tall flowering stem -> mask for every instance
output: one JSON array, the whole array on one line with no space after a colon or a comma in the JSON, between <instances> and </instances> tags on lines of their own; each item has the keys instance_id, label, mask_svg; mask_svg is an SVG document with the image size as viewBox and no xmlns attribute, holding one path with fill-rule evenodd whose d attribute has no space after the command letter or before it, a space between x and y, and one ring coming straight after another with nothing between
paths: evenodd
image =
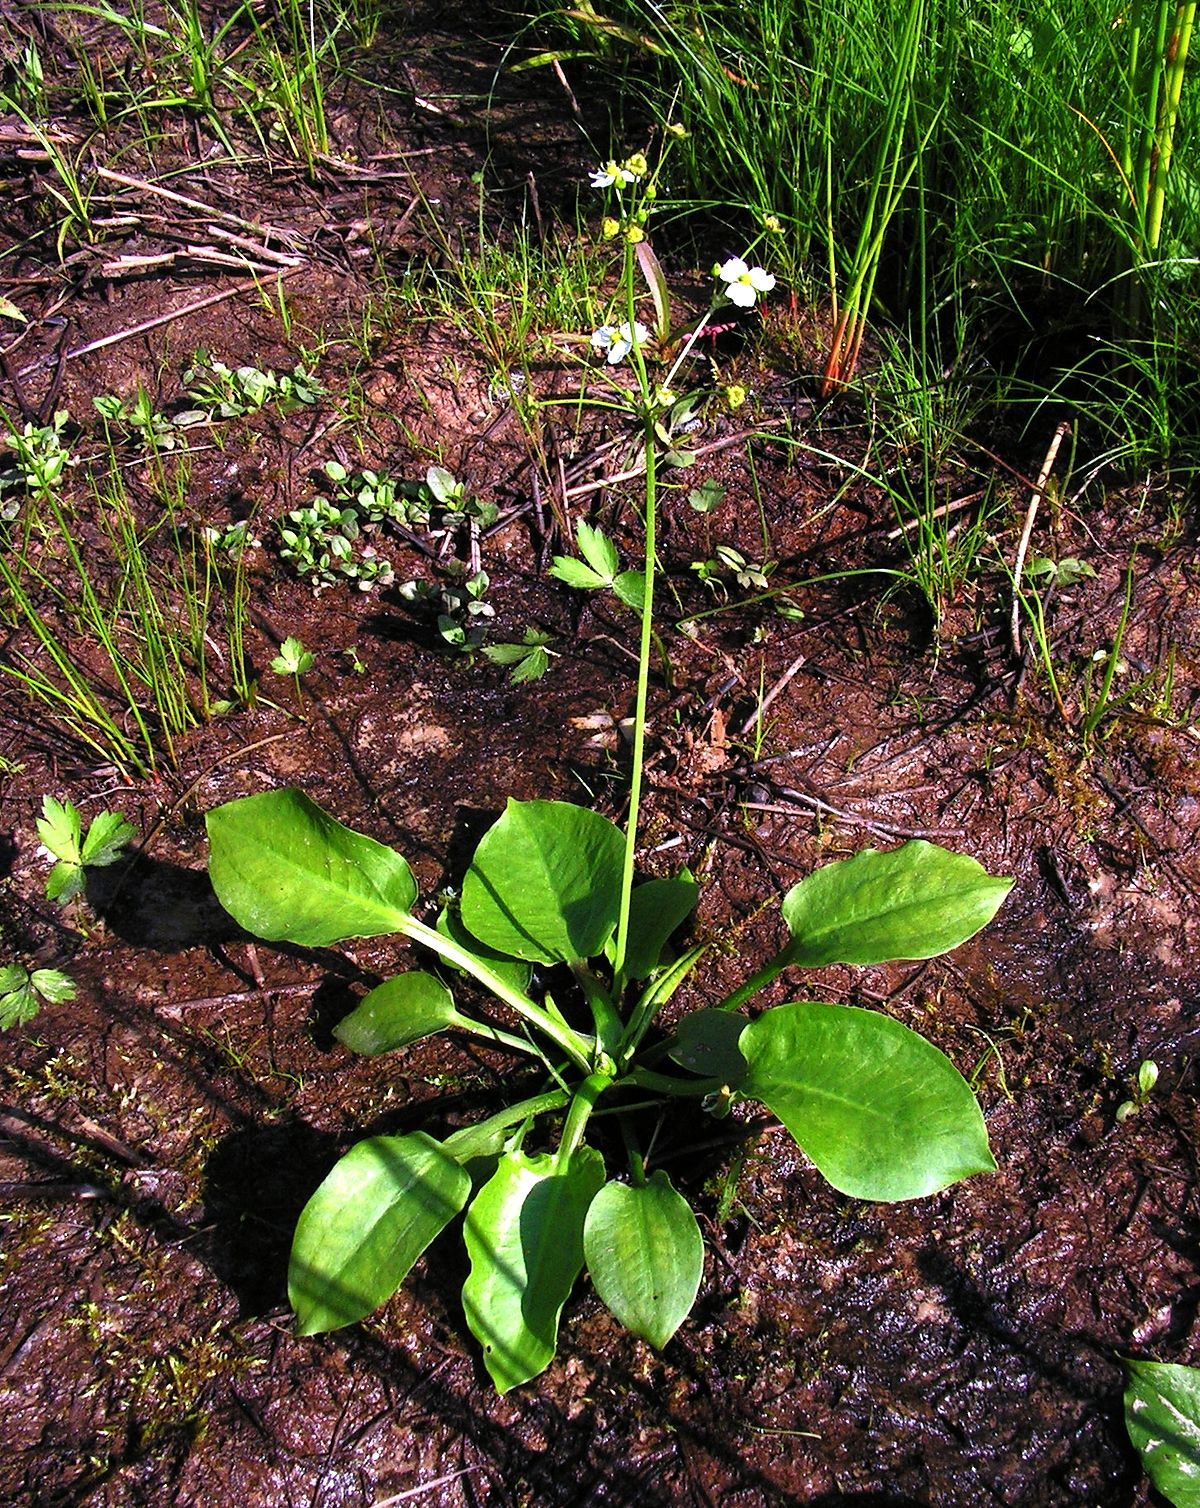
<instances>
[{"instance_id":1,"label":"tall flowering stem","mask_svg":"<svg viewBox=\"0 0 1200 1508\"><path fill-rule=\"evenodd\" d=\"M614 977L621 978L627 947L644 759L645 729L652 636L652 616L656 561L656 416L654 393L641 347L635 342L631 350L631 363L641 391L641 415L645 453L645 558L638 676L635 705L630 792L619 915L615 942ZM627 319L632 329L635 324L634 246L627 241L624 248L623 279Z\"/></svg>"},{"instance_id":2,"label":"tall flowering stem","mask_svg":"<svg viewBox=\"0 0 1200 1508\"><path fill-rule=\"evenodd\" d=\"M641 427L645 460L644 571L629 803L626 825L622 881L613 960L617 996L621 990L628 944L642 785L656 568L657 448L659 440L670 444L670 413L677 400L670 387L717 308L732 305L746 311L775 286L774 276L736 256L712 268L718 287L711 306L686 339L663 382L652 380L643 348L651 332L637 318L636 273L639 264L647 278L656 309L657 338L661 348L669 341L669 302L662 271L648 245L646 231L664 158L652 174L644 154L635 153L623 162L609 161L589 176L594 188L613 191L619 216L606 216L601 225L606 239L623 238L621 286L625 319L621 324L601 326L591 337L592 350L603 353L610 368L628 357L637 383L636 395L617 387L619 401L614 406L635 414ZM667 137L684 135L682 127L668 126Z\"/></svg>"}]
</instances>

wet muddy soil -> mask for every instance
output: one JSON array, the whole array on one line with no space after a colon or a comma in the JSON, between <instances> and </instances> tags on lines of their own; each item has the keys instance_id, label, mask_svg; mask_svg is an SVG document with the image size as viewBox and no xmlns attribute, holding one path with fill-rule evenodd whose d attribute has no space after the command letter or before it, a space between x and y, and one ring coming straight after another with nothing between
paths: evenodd
<instances>
[{"instance_id":1,"label":"wet muddy soil","mask_svg":"<svg viewBox=\"0 0 1200 1508\"><path fill-rule=\"evenodd\" d=\"M18 424L67 408L77 455L66 493L81 538L96 541L98 498L83 481L99 447L92 397L146 388L171 413L192 351L281 371L313 359L326 396L291 415L272 407L192 436L184 515L198 529L249 519L264 545L247 555L247 650L261 697L188 731L150 777L124 777L6 677L0 687L2 958L69 970L79 994L0 1039L0 1502L36 1505L529 1505L946 1505L1133 1505L1154 1500L1123 1430L1121 1355L1200 1362L1196 1113L1200 940L1200 606L1194 520L1167 486L1084 472L1042 506L1033 549L1095 571L1054 591L1047 615L1064 705L1057 707L1028 633L1014 655L1007 575L1048 434L984 436L1003 468L966 447L947 474L947 496L996 489L977 567L932 610L892 574L912 565L887 497L853 478L866 444L861 397L820 403L812 373L820 333L778 310L729 338L718 354L752 397L738 413L708 412L663 511L663 655L652 690L643 868L666 874L688 864L703 882L697 928L718 943L680 1008L715 999L779 942L777 896L820 861L920 835L967 852L1016 883L995 924L949 959L780 981L762 1003L803 994L882 1009L932 1038L977 1086L999 1171L908 1206L865 1206L837 1195L782 1134L737 1122L664 1124L657 1152L700 1211L708 1252L698 1307L660 1356L622 1331L584 1284L566 1306L558 1358L533 1387L494 1397L460 1312L461 1259L450 1241L436 1243L399 1296L364 1324L312 1341L291 1336L284 1281L294 1218L336 1157L362 1133L454 1126L512 1085L506 1059L444 1040L375 1061L352 1059L330 1032L366 987L402 967L405 949L384 938L317 954L247 941L219 909L206 882L203 812L224 799L289 783L407 856L427 897L449 881L507 795L581 800L621 818L633 691L632 620L612 599L568 592L545 569L575 518L600 520L633 563L639 543L636 482L594 486L620 468L616 430L542 414L531 433L487 359L423 295L380 297L422 259L446 254L431 222L472 235L482 170L500 235L537 185L547 222L594 158L564 95L538 75L495 75L504 31L396 21L362 68L400 70L398 95L347 85L332 154L310 168L195 161L191 130L95 183L109 225L58 267L52 231L38 229L45 161L15 120L0 121L5 233L23 248L0 265L0 286L30 317L5 333L0 403ZM272 521L306 500L328 459L417 480L436 457L499 511L477 540L501 642L535 627L556 652L544 679L519 685L483 657L452 654L395 590L310 592L280 562ZM34 823L46 793L134 821L137 850L64 910L49 903ZM188 254L212 218L147 189L170 169L176 191L255 226L286 280L266 285ZM715 593L693 567L723 542L765 565L792 612L729 579ZM397 579L442 580L439 550L466 557L469 540L389 536ZM1136 568L1113 712L1080 738L1121 616L1135 546ZM579 371L552 341L531 366L544 394L568 390ZM268 664L289 633L317 656L299 691ZM134 453L126 455L129 496L149 524L157 497ZM1161 1074L1139 1114L1116 1118L1144 1059ZM688 507L688 490L711 478L727 491L711 515ZM9 665L37 649L10 616L2 649ZM99 677L95 648L79 638L71 653ZM697 287L703 263L671 269ZM131 259L169 256L151 276Z\"/></svg>"}]
</instances>

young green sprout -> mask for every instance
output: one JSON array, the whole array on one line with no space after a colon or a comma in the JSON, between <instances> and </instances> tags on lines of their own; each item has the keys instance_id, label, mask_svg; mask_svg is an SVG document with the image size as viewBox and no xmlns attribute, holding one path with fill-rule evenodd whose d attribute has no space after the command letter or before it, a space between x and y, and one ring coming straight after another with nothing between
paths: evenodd
<instances>
[{"instance_id":1,"label":"young green sprout","mask_svg":"<svg viewBox=\"0 0 1200 1508\"><path fill-rule=\"evenodd\" d=\"M300 677L310 671L315 662L315 656L305 648L301 640L294 636L289 636L282 642L279 654L271 661L271 669L280 676L291 675L294 680L298 705L303 711L303 699L300 684Z\"/></svg>"}]
</instances>

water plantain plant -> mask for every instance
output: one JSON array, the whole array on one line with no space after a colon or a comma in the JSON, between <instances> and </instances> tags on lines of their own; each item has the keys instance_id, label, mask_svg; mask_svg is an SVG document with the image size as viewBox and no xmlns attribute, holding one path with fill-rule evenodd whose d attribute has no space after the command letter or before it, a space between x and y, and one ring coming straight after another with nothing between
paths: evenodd
<instances>
[{"instance_id":1,"label":"water plantain plant","mask_svg":"<svg viewBox=\"0 0 1200 1508\"><path fill-rule=\"evenodd\" d=\"M462 1290L466 1317L499 1392L535 1378L555 1356L560 1312L584 1265L601 1300L636 1335L662 1348L690 1312L703 1274L703 1241L691 1206L638 1141L639 1110L694 1101L719 1118L740 1101L757 1102L778 1118L833 1187L854 1198L891 1201L923 1197L993 1165L981 1112L968 1085L937 1047L882 1013L806 999L775 1006L751 1019L740 1010L787 968L931 958L965 941L991 919L1010 887L971 859L919 841L825 865L787 893L781 907L790 938L778 954L724 998L663 1025L661 1014L706 953L703 942L672 952L671 939L695 909L698 888L689 874L637 881L636 851L653 628L657 470L674 449L668 417L682 401L671 389L708 317L720 307L751 308L774 279L738 256L715 268L719 293L679 350L652 350L648 329L637 320L637 271L657 268L647 241L655 178L641 153L592 173L592 183L614 199L604 232L623 257L616 315L590 339L605 406L637 428L644 461L645 562L622 598L640 614L639 665L625 831L600 814L566 802L513 800L478 845L456 900L430 925L413 914L419 892L406 860L388 847L343 826L297 790L247 796L209 812L210 873L218 899L256 937L318 947L355 937L400 933L439 961L443 972L408 971L372 989L336 1030L346 1047L375 1057L448 1029L473 1035L542 1065L535 1093L440 1139L422 1131L363 1139L338 1162L302 1212L292 1246L288 1289L302 1335L357 1322L395 1293L422 1252L460 1213L470 1269ZM620 586L615 549L584 525L578 540L589 565L555 571L573 587ZM502 1009L498 1020L457 1003L445 975L464 973ZM597 1114L617 1120L626 1167L612 1176L594 1135ZM628 359L633 387L605 375ZM665 283L654 298L665 326Z\"/></svg>"},{"instance_id":2,"label":"water plantain plant","mask_svg":"<svg viewBox=\"0 0 1200 1508\"><path fill-rule=\"evenodd\" d=\"M688 875L635 882L627 835L601 814L566 802L513 800L478 845L456 901L431 926L413 914L419 891L407 862L393 850L345 827L297 790L283 789L238 799L208 813L211 879L221 903L247 931L261 938L322 947L353 937L401 933L451 970L467 974L505 1010L503 1026L459 1006L443 976L422 969L403 973L371 990L336 1030L342 1043L372 1057L446 1030L463 1031L542 1062L546 1082L539 1092L439 1140L421 1130L360 1140L334 1167L299 1217L291 1257L288 1289L302 1335L327 1331L367 1316L397 1290L422 1252L461 1211L470 1269L462 1291L466 1318L501 1393L538 1375L554 1357L561 1309L585 1264L600 1299L633 1333L662 1348L690 1312L701 1281L704 1249L695 1214L662 1168L648 1169L633 1113L649 1099L697 1099L716 1117L740 1101L757 1101L778 1118L833 1187L854 1198L889 1201L919 1198L994 1166L979 1105L949 1058L912 1030L876 1011L809 1000L777 1005L750 1019L739 1010L787 968L931 958L957 945L990 921L1010 887L971 859L919 840L827 864L787 892L781 907L790 938L773 958L715 1006L686 1013L666 1032L656 1020L706 952L703 943L673 953L670 940L695 908L698 887ZM586 1135L600 1104L619 1121L629 1165L615 1177ZM535 968L543 980L564 978L569 994L535 984ZM561 1116L556 1140L538 1123Z\"/></svg>"}]
</instances>

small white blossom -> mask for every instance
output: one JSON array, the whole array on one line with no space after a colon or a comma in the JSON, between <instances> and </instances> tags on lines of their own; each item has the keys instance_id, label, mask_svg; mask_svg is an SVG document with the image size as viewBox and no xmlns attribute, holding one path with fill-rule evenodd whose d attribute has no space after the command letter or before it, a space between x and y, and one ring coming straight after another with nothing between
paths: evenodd
<instances>
[{"instance_id":1,"label":"small white blossom","mask_svg":"<svg viewBox=\"0 0 1200 1508\"><path fill-rule=\"evenodd\" d=\"M733 257L715 269L715 276L726 285L724 292L729 301L741 308L751 308L760 294L768 293L775 287L775 277L760 267L751 267L741 258Z\"/></svg>"},{"instance_id":2,"label":"small white blossom","mask_svg":"<svg viewBox=\"0 0 1200 1508\"><path fill-rule=\"evenodd\" d=\"M591 335L591 343L593 350L606 352L606 359L609 365L616 365L627 355L634 345L641 346L649 336L649 329L640 322L635 322L631 331L629 323L625 322L616 327L606 325L599 328Z\"/></svg>"},{"instance_id":3,"label":"small white blossom","mask_svg":"<svg viewBox=\"0 0 1200 1508\"><path fill-rule=\"evenodd\" d=\"M624 187L635 181L635 174L626 167L618 164L611 160L603 166L590 174L590 183L593 188L602 189L615 185L619 187Z\"/></svg>"}]
</instances>

